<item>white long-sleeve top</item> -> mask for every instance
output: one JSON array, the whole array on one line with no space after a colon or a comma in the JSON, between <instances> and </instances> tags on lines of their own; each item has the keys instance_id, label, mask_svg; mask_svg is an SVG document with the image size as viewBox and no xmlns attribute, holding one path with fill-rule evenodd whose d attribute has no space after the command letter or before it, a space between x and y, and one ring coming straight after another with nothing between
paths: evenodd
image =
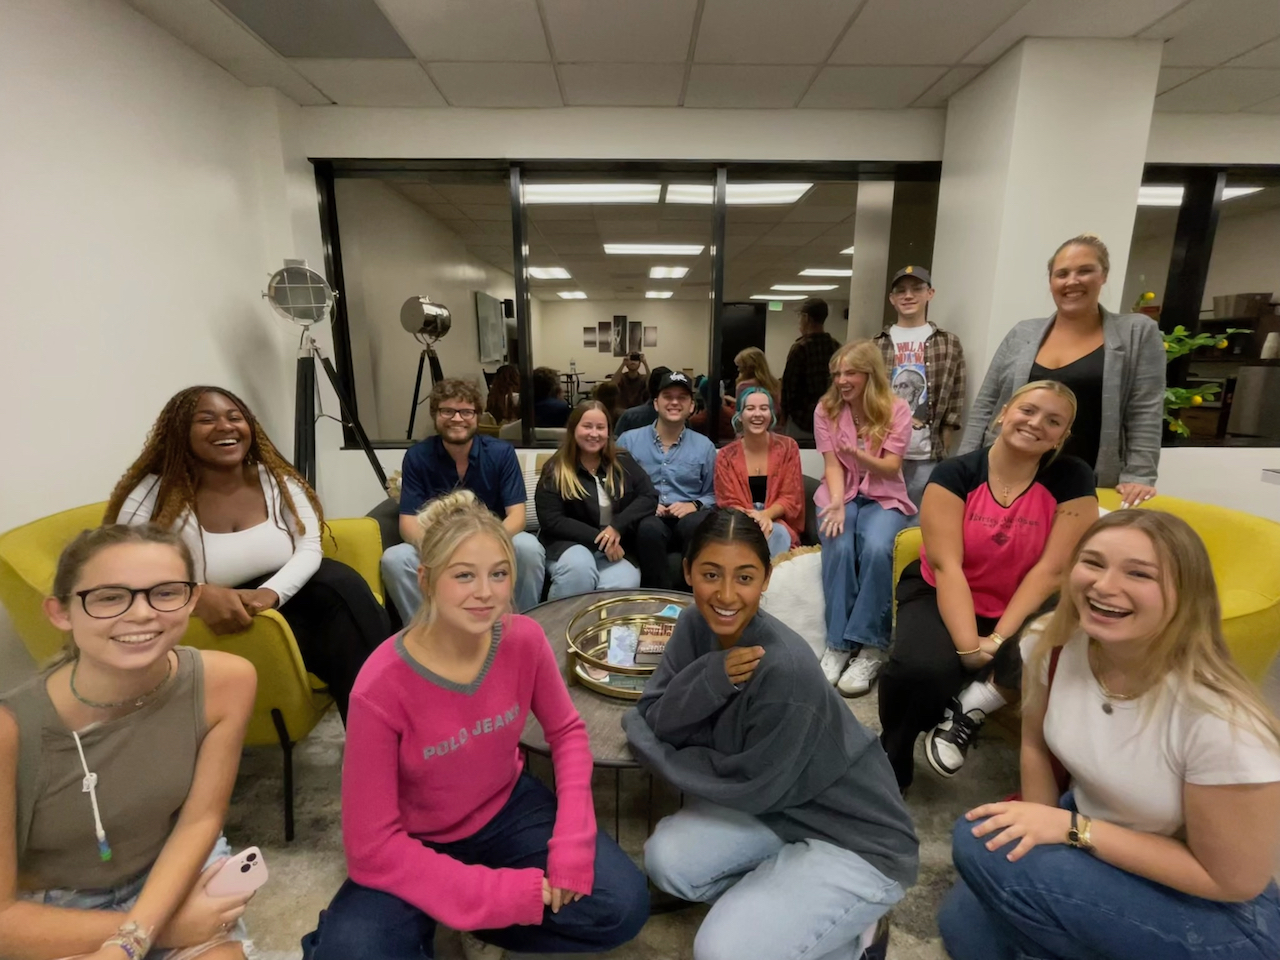
<instances>
[{"instance_id":1,"label":"white long-sleeve top","mask_svg":"<svg viewBox=\"0 0 1280 960\"><path fill-rule=\"evenodd\" d=\"M234 533L213 533L202 529L190 508L179 517L173 528L187 544L195 561L196 581L227 587L235 587L263 576L272 575L261 586L277 593L281 607L307 582L319 567L322 553L319 521L301 486L289 478L285 481L297 512L297 518L283 508L279 487L269 471L259 464L258 470L268 509L268 519L257 525ZM149 522L155 512L160 479L157 475L148 475L127 497L120 511L118 522L133 525ZM291 539L284 525L294 534Z\"/></svg>"}]
</instances>

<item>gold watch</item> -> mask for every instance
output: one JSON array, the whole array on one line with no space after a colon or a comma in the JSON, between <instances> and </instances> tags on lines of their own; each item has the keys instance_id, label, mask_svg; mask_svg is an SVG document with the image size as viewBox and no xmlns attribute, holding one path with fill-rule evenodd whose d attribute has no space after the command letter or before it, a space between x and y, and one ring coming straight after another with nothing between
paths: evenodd
<instances>
[{"instance_id":1,"label":"gold watch","mask_svg":"<svg viewBox=\"0 0 1280 960\"><path fill-rule=\"evenodd\" d=\"M1071 810L1071 824L1067 834L1067 842L1070 846L1090 852L1095 849L1091 841L1091 818Z\"/></svg>"}]
</instances>

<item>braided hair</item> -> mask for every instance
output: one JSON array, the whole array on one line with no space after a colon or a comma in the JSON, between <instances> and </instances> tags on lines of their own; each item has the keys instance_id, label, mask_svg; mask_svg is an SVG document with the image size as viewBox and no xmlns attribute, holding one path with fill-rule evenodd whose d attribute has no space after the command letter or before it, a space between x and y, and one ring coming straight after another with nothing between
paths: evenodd
<instances>
[{"instance_id":1,"label":"braided hair","mask_svg":"<svg viewBox=\"0 0 1280 960\"><path fill-rule=\"evenodd\" d=\"M156 504L149 521L165 529L172 529L187 509L198 519L196 496L200 467L190 447L190 430L200 398L210 392L221 394L237 406L250 428L249 448L244 461L246 465L261 465L271 475L279 492L283 506L298 524L300 533L306 533L285 480L292 480L303 490L323 530L326 526L318 496L292 465L282 457L244 401L225 388L198 384L178 392L165 405L149 433L142 452L114 488L108 503L104 523L116 523L125 500L146 476L154 474L159 477ZM277 519L277 523L294 539L293 531Z\"/></svg>"}]
</instances>

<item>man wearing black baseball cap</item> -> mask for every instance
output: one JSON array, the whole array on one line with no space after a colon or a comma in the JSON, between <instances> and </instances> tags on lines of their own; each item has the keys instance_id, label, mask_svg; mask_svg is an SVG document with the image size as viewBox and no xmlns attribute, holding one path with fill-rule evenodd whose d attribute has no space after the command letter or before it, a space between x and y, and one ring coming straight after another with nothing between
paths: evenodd
<instances>
[{"instance_id":1,"label":"man wearing black baseball cap","mask_svg":"<svg viewBox=\"0 0 1280 960\"><path fill-rule=\"evenodd\" d=\"M911 407L913 434L901 464L909 498L920 507L924 489L936 463L945 458L962 425L966 370L962 347L957 335L941 329L927 319L928 306L934 295L930 273L923 266L909 265L897 271L890 282L889 300L897 315L896 321L874 338L882 352L894 392ZM918 523L918 513L911 522Z\"/></svg>"},{"instance_id":2,"label":"man wearing black baseball cap","mask_svg":"<svg viewBox=\"0 0 1280 960\"><path fill-rule=\"evenodd\" d=\"M686 421L693 410L693 385L690 377L681 371L668 371L659 381L653 405L658 419L651 425L629 430L618 437L617 444L634 458L653 480L659 500L655 514L640 521L636 534L636 551L643 586L664 589L672 589L667 556L671 550L683 550L707 515L704 508L715 507L714 479L716 448L708 438L686 427Z\"/></svg>"}]
</instances>

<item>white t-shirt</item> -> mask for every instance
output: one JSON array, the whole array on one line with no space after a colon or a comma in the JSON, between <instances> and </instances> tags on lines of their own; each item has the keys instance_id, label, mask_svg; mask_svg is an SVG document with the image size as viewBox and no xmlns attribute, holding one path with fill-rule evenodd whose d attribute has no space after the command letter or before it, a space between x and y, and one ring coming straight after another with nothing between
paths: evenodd
<instances>
[{"instance_id":1,"label":"white t-shirt","mask_svg":"<svg viewBox=\"0 0 1280 960\"><path fill-rule=\"evenodd\" d=\"M1132 829L1170 837L1183 831L1183 784L1220 785L1280 782L1280 752L1249 727L1231 723L1180 697L1173 678L1134 701L1110 701L1105 697L1088 664L1086 637L1080 633L1064 646L1052 684L1044 728L1046 744L1070 773L1077 808L1086 815ZM1109 715L1102 708L1109 701L1113 710Z\"/></svg>"},{"instance_id":2,"label":"white t-shirt","mask_svg":"<svg viewBox=\"0 0 1280 960\"><path fill-rule=\"evenodd\" d=\"M927 324L908 328L895 323L889 329L894 347L895 357L890 376L893 392L906 402L912 411L913 425L911 441L904 457L911 460L932 460L932 440L931 436L927 373L925 365L925 343L933 329Z\"/></svg>"},{"instance_id":3,"label":"white t-shirt","mask_svg":"<svg viewBox=\"0 0 1280 960\"><path fill-rule=\"evenodd\" d=\"M598 477L596 485L601 528L611 525L613 516L612 504L607 491L603 478Z\"/></svg>"},{"instance_id":4,"label":"white t-shirt","mask_svg":"<svg viewBox=\"0 0 1280 960\"><path fill-rule=\"evenodd\" d=\"M286 514L274 479L264 467L259 466L259 478L263 488L269 516L265 521L248 529L232 533L213 533L202 530L190 510L178 518L174 528L187 544L196 563L195 581L227 587L233 587L272 574L261 586L276 592L281 607L306 583L319 567L322 556L319 522L302 488L292 480L285 481L299 517ZM122 506L117 522L133 525L149 522L155 511L160 477L149 474L129 495ZM294 534L292 541L284 526L284 516ZM299 523L306 533L298 535Z\"/></svg>"}]
</instances>

